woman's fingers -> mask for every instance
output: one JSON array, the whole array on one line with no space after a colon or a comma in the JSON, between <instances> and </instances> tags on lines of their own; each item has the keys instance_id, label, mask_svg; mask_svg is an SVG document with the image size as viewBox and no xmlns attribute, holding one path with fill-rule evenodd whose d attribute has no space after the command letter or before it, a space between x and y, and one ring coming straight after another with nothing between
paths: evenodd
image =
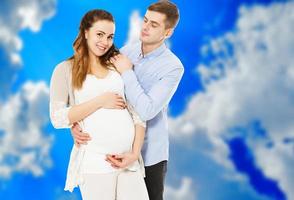
<instances>
[{"instance_id":1,"label":"woman's fingers","mask_svg":"<svg viewBox=\"0 0 294 200\"><path fill-rule=\"evenodd\" d=\"M117 168L122 168L123 167L122 164L121 160L117 159L116 159L111 155L107 155L105 160L110 163L112 167Z\"/></svg>"},{"instance_id":2,"label":"woman's fingers","mask_svg":"<svg viewBox=\"0 0 294 200\"><path fill-rule=\"evenodd\" d=\"M118 101L116 104L116 107L120 109L125 109L126 107L126 105L124 101L120 102L122 101Z\"/></svg>"}]
</instances>

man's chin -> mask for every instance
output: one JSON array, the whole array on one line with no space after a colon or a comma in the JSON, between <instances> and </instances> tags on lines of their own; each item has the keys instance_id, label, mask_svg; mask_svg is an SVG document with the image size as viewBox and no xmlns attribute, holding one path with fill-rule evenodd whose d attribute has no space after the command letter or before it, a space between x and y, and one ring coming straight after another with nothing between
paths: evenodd
<instances>
[{"instance_id":1,"label":"man's chin","mask_svg":"<svg viewBox=\"0 0 294 200\"><path fill-rule=\"evenodd\" d=\"M147 38L145 37L140 36L140 38L139 38L141 42L148 43L149 42Z\"/></svg>"}]
</instances>

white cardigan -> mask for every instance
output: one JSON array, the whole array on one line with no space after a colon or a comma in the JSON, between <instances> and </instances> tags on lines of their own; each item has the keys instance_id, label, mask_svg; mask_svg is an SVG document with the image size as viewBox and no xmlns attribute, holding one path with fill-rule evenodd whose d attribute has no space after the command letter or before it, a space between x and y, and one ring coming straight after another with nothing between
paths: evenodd
<instances>
[{"instance_id":1,"label":"white cardigan","mask_svg":"<svg viewBox=\"0 0 294 200\"><path fill-rule=\"evenodd\" d=\"M68 117L68 112L71 107L76 104L74 92L72 85L71 72L72 66L71 61L64 61L57 65L53 72L51 79L50 86L50 118L52 123L55 128L71 128ZM85 152L86 146L82 144L78 149L74 144L73 146L70 157L67 173L67 177L65 186L64 190L68 190L72 192L74 188L81 184L83 180L81 174L81 164L83 160ZM135 124L139 124L146 127L146 123L141 120L132 107L128 103L128 108L131 115ZM139 161L140 166L143 176L145 176L144 167L143 161L141 155ZM136 171L138 167L134 165L127 168L132 171ZM81 127L83 128L83 124L81 123Z\"/></svg>"}]
</instances>

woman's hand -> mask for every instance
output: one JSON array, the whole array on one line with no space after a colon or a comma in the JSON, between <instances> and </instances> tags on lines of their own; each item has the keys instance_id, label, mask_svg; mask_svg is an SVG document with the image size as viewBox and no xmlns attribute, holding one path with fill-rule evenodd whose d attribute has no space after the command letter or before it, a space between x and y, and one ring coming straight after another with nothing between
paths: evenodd
<instances>
[{"instance_id":1,"label":"woman's hand","mask_svg":"<svg viewBox=\"0 0 294 200\"><path fill-rule=\"evenodd\" d=\"M114 155L109 155L111 154L106 155L106 159L105 160L111 164L111 166L118 169L118 168L122 168L122 169L127 167L134 163L134 162L138 160L139 156L140 155L133 152L128 152L126 153Z\"/></svg>"},{"instance_id":2,"label":"woman's hand","mask_svg":"<svg viewBox=\"0 0 294 200\"><path fill-rule=\"evenodd\" d=\"M99 100L101 100L102 106L103 108L112 109L125 109L126 107L126 103L122 96L119 95L119 94L112 92L106 92L99 96Z\"/></svg>"}]
</instances>

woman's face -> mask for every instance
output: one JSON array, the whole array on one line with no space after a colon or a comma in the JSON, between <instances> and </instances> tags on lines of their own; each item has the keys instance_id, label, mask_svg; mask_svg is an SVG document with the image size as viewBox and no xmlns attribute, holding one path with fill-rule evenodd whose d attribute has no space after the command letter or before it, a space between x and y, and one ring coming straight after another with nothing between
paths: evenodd
<instances>
[{"instance_id":1,"label":"woman's face","mask_svg":"<svg viewBox=\"0 0 294 200\"><path fill-rule=\"evenodd\" d=\"M93 23L92 27L85 31L85 37L87 40L87 44L89 49L89 53L94 55L98 57L103 56L109 49L113 44L113 39L115 30L115 26L113 22L105 20L99 20L94 23Z\"/></svg>"}]
</instances>

